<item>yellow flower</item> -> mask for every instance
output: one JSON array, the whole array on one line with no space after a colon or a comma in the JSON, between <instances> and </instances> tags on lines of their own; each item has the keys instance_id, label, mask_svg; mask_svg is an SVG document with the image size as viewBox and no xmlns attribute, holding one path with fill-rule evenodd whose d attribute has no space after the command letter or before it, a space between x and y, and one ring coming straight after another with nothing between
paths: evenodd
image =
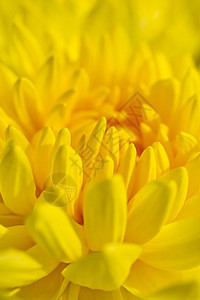
<instances>
[{"instance_id":1,"label":"yellow flower","mask_svg":"<svg viewBox=\"0 0 200 300\"><path fill-rule=\"evenodd\" d=\"M171 64L162 53L150 50L145 43L138 46L140 40L150 41L152 48L160 49L157 44L163 45L161 28L166 27L166 20L159 17L171 9L172 1L164 1L165 6L161 7L156 0L150 9L136 2L92 1L83 4L76 1L51 0L47 4L44 0L37 4L18 1L12 5L3 6L0 74L0 224L0 299L25 300L141 299L145 300L186 299L191 300L200 298L199 282L200 248L199 178L200 162L199 134L200 124L199 75L190 56L181 56ZM196 39L193 38L191 47L196 49ZM174 14L182 5L178 2ZM139 35L133 37L133 27ZM14 20L10 27L8 19ZM112 12L115 18L109 18ZM185 14L178 21L185 19Z\"/></svg>"}]
</instances>

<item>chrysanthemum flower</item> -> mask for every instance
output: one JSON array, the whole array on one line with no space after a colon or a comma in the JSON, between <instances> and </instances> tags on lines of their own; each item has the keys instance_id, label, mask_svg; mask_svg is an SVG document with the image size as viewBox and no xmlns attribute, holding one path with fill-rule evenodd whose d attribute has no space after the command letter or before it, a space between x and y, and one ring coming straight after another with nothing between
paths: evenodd
<instances>
[{"instance_id":1,"label":"chrysanthemum flower","mask_svg":"<svg viewBox=\"0 0 200 300\"><path fill-rule=\"evenodd\" d=\"M133 46L130 34L122 20L106 27L104 34L92 34L93 28L96 33L99 22L95 23L95 2L98 6L100 16L109 10L110 4L102 8L100 2L90 1L73 12L74 6L65 6L65 1L53 1L47 6L49 14L59 7L60 22L56 16L41 16L37 6L25 5L20 0L22 7L11 29L6 27L10 45L7 53L2 49L0 71L0 193L0 298L16 300L113 299L192 299L200 298L199 281L200 249L199 176L200 164L199 131L200 127L199 116L199 74L189 57L181 57L171 65L163 54L151 51L143 43L133 55ZM56 33L63 24L63 16L67 16L69 24L65 35ZM6 14L14 16L19 3L5 13L2 22L7 20ZM71 30L74 15L79 22L74 22L75 29ZM1 42L3 46L8 45L5 35ZM39 26L33 26L35 16ZM87 23L95 25L89 31ZM48 31L44 24L49 25Z\"/></svg>"}]
</instances>

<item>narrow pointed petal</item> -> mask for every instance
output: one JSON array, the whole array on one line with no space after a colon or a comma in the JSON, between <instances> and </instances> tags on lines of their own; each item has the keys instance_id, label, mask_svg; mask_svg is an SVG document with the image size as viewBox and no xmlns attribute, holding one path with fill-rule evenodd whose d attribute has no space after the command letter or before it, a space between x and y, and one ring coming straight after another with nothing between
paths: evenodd
<instances>
[{"instance_id":1,"label":"narrow pointed petal","mask_svg":"<svg viewBox=\"0 0 200 300\"><path fill-rule=\"evenodd\" d=\"M131 244L124 244L122 245L107 245L102 252L92 253L81 259L67 266L63 273L64 277L76 284L87 287L93 289L100 289L106 291L111 291L116 289L121 286L128 275L131 266L138 257L139 257L141 250L139 246Z\"/></svg>"},{"instance_id":2,"label":"narrow pointed petal","mask_svg":"<svg viewBox=\"0 0 200 300\"><path fill-rule=\"evenodd\" d=\"M166 270L184 270L198 266L200 263L200 218L196 218L194 219L188 219L182 220L166 225L155 238L145 245L142 256L141 255L141 260L153 266Z\"/></svg>"},{"instance_id":3,"label":"narrow pointed petal","mask_svg":"<svg viewBox=\"0 0 200 300\"><path fill-rule=\"evenodd\" d=\"M31 166L27 157L22 149L11 141L10 141L5 148L1 159L0 174L0 184L1 194L4 202L10 211L17 214L24 215L31 211L36 199L35 194L35 186Z\"/></svg>"},{"instance_id":4,"label":"narrow pointed petal","mask_svg":"<svg viewBox=\"0 0 200 300\"><path fill-rule=\"evenodd\" d=\"M174 184L167 183L163 183L159 181L153 181L148 184L141 189L132 199L129 203L128 219L127 223L127 227L125 236L125 240L128 242L143 244L147 242L151 239L158 233L169 216L175 196L176 188Z\"/></svg>"},{"instance_id":5,"label":"narrow pointed petal","mask_svg":"<svg viewBox=\"0 0 200 300\"><path fill-rule=\"evenodd\" d=\"M105 244L111 242L122 242L123 240L125 231L127 214L126 194L122 178L119 176L115 176L111 179L99 181L94 183L89 186L85 196L84 203L84 226L87 238L89 248L93 251L100 251Z\"/></svg>"}]
</instances>

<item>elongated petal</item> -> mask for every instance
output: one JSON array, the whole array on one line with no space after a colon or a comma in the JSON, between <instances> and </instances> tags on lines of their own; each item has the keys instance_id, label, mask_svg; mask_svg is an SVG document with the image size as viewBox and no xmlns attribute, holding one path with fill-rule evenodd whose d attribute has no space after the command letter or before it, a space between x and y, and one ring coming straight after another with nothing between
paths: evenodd
<instances>
[{"instance_id":1,"label":"elongated petal","mask_svg":"<svg viewBox=\"0 0 200 300\"><path fill-rule=\"evenodd\" d=\"M159 181L153 181L148 184L141 189L132 199L129 203L129 208L127 226L125 237L125 240L128 242L143 244L147 242L157 234L167 219L171 210L172 204L174 200L176 190L176 186L173 184L166 184Z\"/></svg>"},{"instance_id":2,"label":"elongated petal","mask_svg":"<svg viewBox=\"0 0 200 300\"><path fill-rule=\"evenodd\" d=\"M199 155L195 157L192 161L189 162L186 166L188 173L189 179L188 192L187 196L188 198L191 197L197 193L200 192L199 178L200 174L200 153Z\"/></svg>"},{"instance_id":3,"label":"elongated petal","mask_svg":"<svg viewBox=\"0 0 200 300\"><path fill-rule=\"evenodd\" d=\"M83 232L81 226L76 223L67 215L61 207L57 207L50 204L46 201L38 201L38 203L30 216L27 218L26 223L28 230L30 234L35 240L40 245L56 259L59 261L68 262L74 261L79 258L83 255L84 241L84 237ZM46 193L44 198L52 197L51 194ZM43 197L43 194L40 196Z\"/></svg>"},{"instance_id":4,"label":"elongated petal","mask_svg":"<svg viewBox=\"0 0 200 300\"><path fill-rule=\"evenodd\" d=\"M200 264L200 218L194 219L182 220L166 225L154 239L145 245L143 254L140 259L147 263L158 268L168 270L182 270L195 267Z\"/></svg>"},{"instance_id":5,"label":"elongated petal","mask_svg":"<svg viewBox=\"0 0 200 300\"><path fill-rule=\"evenodd\" d=\"M157 173L157 177L159 177L170 168L170 164L169 159L166 152L164 148L160 142L156 142L152 145L155 155L156 161Z\"/></svg>"},{"instance_id":6,"label":"elongated petal","mask_svg":"<svg viewBox=\"0 0 200 300\"><path fill-rule=\"evenodd\" d=\"M26 250L32 246L34 245L33 241L29 235L24 225L15 226L6 228L1 225L0 226L0 250L7 249L11 247L18 248L16 249ZM2 231L3 229L3 233Z\"/></svg>"},{"instance_id":7,"label":"elongated petal","mask_svg":"<svg viewBox=\"0 0 200 300\"><path fill-rule=\"evenodd\" d=\"M133 145L135 144L130 144L124 156L124 157L119 166L119 170L118 171L122 176L124 180L125 186L127 188L130 182L131 176L133 173L135 167L136 159L136 155L137 155L135 146Z\"/></svg>"},{"instance_id":8,"label":"elongated petal","mask_svg":"<svg viewBox=\"0 0 200 300\"><path fill-rule=\"evenodd\" d=\"M18 294L19 298L25 300L54 300L56 295L57 295L57 292L61 285L63 280L63 277L61 273L64 267L60 264L58 267L49 274L43 278L29 285L22 288Z\"/></svg>"},{"instance_id":9,"label":"elongated petal","mask_svg":"<svg viewBox=\"0 0 200 300\"><path fill-rule=\"evenodd\" d=\"M138 191L146 184L151 181L156 179L156 161L154 151L152 147L150 146L143 151L143 152L139 159L138 164L136 168L135 176L133 184L134 184L134 189L132 194L137 192Z\"/></svg>"},{"instance_id":10,"label":"elongated petal","mask_svg":"<svg viewBox=\"0 0 200 300\"><path fill-rule=\"evenodd\" d=\"M83 174L82 163L81 159L77 153L69 146L63 145L61 145L55 153L52 160L52 168L51 175L53 184L61 186L62 188L66 190L66 194L68 198L68 202L71 203L75 201L79 195L83 180Z\"/></svg>"},{"instance_id":11,"label":"elongated petal","mask_svg":"<svg viewBox=\"0 0 200 300\"><path fill-rule=\"evenodd\" d=\"M32 206L36 200L35 195L35 186L31 167L27 157L21 148L10 141L7 145L4 151L1 162L0 169L0 187L3 200L6 205L12 212L22 215L26 214L32 210Z\"/></svg>"},{"instance_id":12,"label":"elongated petal","mask_svg":"<svg viewBox=\"0 0 200 300\"><path fill-rule=\"evenodd\" d=\"M171 286L160 291L150 294L143 298L143 299L148 300L184 300L190 300L199 299L200 295L200 288L199 283L195 282L191 282L180 285L172 286Z\"/></svg>"},{"instance_id":13,"label":"elongated petal","mask_svg":"<svg viewBox=\"0 0 200 300\"><path fill-rule=\"evenodd\" d=\"M113 160L115 165L115 169L117 168L119 161L119 136L118 132L114 126L111 126L107 131L103 139L101 147L102 147L102 152L103 156L110 156Z\"/></svg>"},{"instance_id":14,"label":"elongated petal","mask_svg":"<svg viewBox=\"0 0 200 300\"><path fill-rule=\"evenodd\" d=\"M116 300L123 300L123 299L121 295L120 289L118 289L114 291L105 291L90 289L85 287L81 287L80 289L79 296L77 299L78 300L94 300L92 299L99 300L111 300L109 299ZM72 297L71 300L74 300Z\"/></svg>"},{"instance_id":15,"label":"elongated petal","mask_svg":"<svg viewBox=\"0 0 200 300\"><path fill-rule=\"evenodd\" d=\"M128 276L124 284L124 286L128 288L128 290L133 292L137 291L141 294L145 294L160 290L166 287L167 286L173 285L181 281L183 277L183 272L171 271L162 270L151 266L139 260L137 260L132 266Z\"/></svg>"},{"instance_id":16,"label":"elongated petal","mask_svg":"<svg viewBox=\"0 0 200 300\"><path fill-rule=\"evenodd\" d=\"M177 190L176 195L176 199L173 203L173 205L168 221L169 222L175 219L175 218L178 214L183 206L186 199L187 192L188 186L188 176L186 168L182 167L181 168L177 168L170 171L161 178L161 181L167 183L171 181L174 181L176 185Z\"/></svg>"},{"instance_id":17,"label":"elongated petal","mask_svg":"<svg viewBox=\"0 0 200 300\"><path fill-rule=\"evenodd\" d=\"M84 203L84 226L87 238L89 248L94 251L100 251L105 244L111 242L122 242L123 240L125 231L127 214L126 209L126 195L124 186L122 178L120 176L116 176L111 179L96 182L92 184L89 187L86 193Z\"/></svg>"},{"instance_id":18,"label":"elongated petal","mask_svg":"<svg viewBox=\"0 0 200 300\"><path fill-rule=\"evenodd\" d=\"M29 146L30 148L30 144L29 142L19 129L12 125L10 125L6 128L5 135L5 141L9 141L7 140L12 139L17 143L15 144L19 145L25 152Z\"/></svg>"},{"instance_id":19,"label":"elongated petal","mask_svg":"<svg viewBox=\"0 0 200 300\"><path fill-rule=\"evenodd\" d=\"M131 244L125 244L121 245L107 245L102 252L90 254L83 258L71 264L63 271L63 275L69 280L76 284L78 284L89 288L96 289L100 289L105 291L109 291L117 289L121 286L128 275L131 266L140 254L141 250L139 246Z\"/></svg>"},{"instance_id":20,"label":"elongated petal","mask_svg":"<svg viewBox=\"0 0 200 300\"><path fill-rule=\"evenodd\" d=\"M44 277L50 273L53 269L57 267L58 263L57 263L49 258L48 254L41 249L35 246L27 252L21 251L16 249L12 249L0 251L0 288L13 288L18 287L25 286L38 280Z\"/></svg>"},{"instance_id":21,"label":"elongated petal","mask_svg":"<svg viewBox=\"0 0 200 300\"><path fill-rule=\"evenodd\" d=\"M173 115L177 107L178 102L179 90L179 84L177 80L173 79L166 79L168 80L163 80L156 83L152 88L150 98L152 104L159 112L163 120L167 123L169 123L170 119Z\"/></svg>"},{"instance_id":22,"label":"elongated petal","mask_svg":"<svg viewBox=\"0 0 200 300\"><path fill-rule=\"evenodd\" d=\"M199 193L188 199L187 200L184 205L182 209L176 219L176 220L180 219L184 219L191 218L200 217L200 193Z\"/></svg>"},{"instance_id":23,"label":"elongated petal","mask_svg":"<svg viewBox=\"0 0 200 300\"><path fill-rule=\"evenodd\" d=\"M42 190L48 185L49 177L50 176L51 162L52 151L54 146L55 140L55 136L53 130L49 127L44 127L39 133L37 137L35 149L34 153L33 162L35 176L36 182L39 188Z\"/></svg>"}]
</instances>

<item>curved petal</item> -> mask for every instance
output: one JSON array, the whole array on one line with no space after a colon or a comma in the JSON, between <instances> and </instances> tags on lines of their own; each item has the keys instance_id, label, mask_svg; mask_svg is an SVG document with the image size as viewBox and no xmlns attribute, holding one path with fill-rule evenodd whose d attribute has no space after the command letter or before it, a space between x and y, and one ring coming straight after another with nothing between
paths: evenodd
<instances>
[{"instance_id":1,"label":"curved petal","mask_svg":"<svg viewBox=\"0 0 200 300\"><path fill-rule=\"evenodd\" d=\"M63 269L63 265L59 265L57 268L48 275L41 279L29 285L22 288L21 289L17 295L21 298L19 299L28 300L36 300L34 299L41 300L55 300L55 297L62 283L63 279L63 277L61 273Z\"/></svg>"},{"instance_id":2,"label":"curved petal","mask_svg":"<svg viewBox=\"0 0 200 300\"><path fill-rule=\"evenodd\" d=\"M14 247L18 249L25 250L33 246L34 243L27 231L25 226L23 225L15 226L6 228L1 225L0 226L0 250L6 249L7 248Z\"/></svg>"},{"instance_id":3,"label":"curved petal","mask_svg":"<svg viewBox=\"0 0 200 300\"><path fill-rule=\"evenodd\" d=\"M52 205L45 201L39 200L32 213L27 219L26 222L27 227L30 234L35 240L40 245L56 259L59 261L68 262L74 261L82 256L85 250L84 238L84 234L81 226L69 217L61 207L57 207ZM46 193L45 198L51 197L51 194ZM43 197L44 191L40 197Z\"/></svg>"},{"instance_id":4,"label":"curved petal","mask_svg":"<svg viewBox=\"0 0 200 300\"><path fill-rule=\"evenodd\" d=\"M154 151L152 147L150 146L143 151L143 152L139 159L138 164L136 167L134 181L134 187L132 195L136 193L138 191L145 185L149 182L156 179L156 160Z\"/></svg>"},{"instance_id":5,"label":"curved petal","mask_svg":"<svg viewBox=\"0 0 200 300\"><path fill-rule=\"evenodd\" d=\"M13 140L10 140L6 146L1 159L0 174L0 187L3 200L7 207L13 212L20 215L24 215L30 212L36 199L35 194L35 186L31 166L26 155L22 149L18 146L14 144Z\"/></svg>"},{"instance_id":6,"label":"curved petal","mask_svg":"<svg viewBox=\"0 0 200 300\"><path fill-rule=\"evenodd\" d=\"M89 289L85 287L81 287L80 289L79 296L77 299L78 300L94 300L92 299L99 300L111 300L109 299L116 300L123 300L122 296L121 295L120 289L118 289L114 291L105 291L93 289ZM70 299L73 300L74 300L74 298Z\"/></svg>"},{"instance_id":7,"label":"curved petal","mask_svg":"<svg viewBox=\"0 0 200 300\"><path fill-rule=\"evenodd\" d=\"M153 181L143 187L132 199L129 203L129 208L126 233L125 234L125 240L128 242L143 244L147 242L155 236L159 231L163 225L166 221L170 213L176 190L176 186L172 183L167 184L159 181Z\"/></svg>"},{"instance_id":8,"label":"curved petal","mask_svg":"<svg viewBox=\"0 0 200 300\"><path fill-rule=\"evenodd\" d=\"M144 297L143 299L148 300L184 300L190 300L199 299L200 295L200 288L199 283L195 282L191 282L180 285L172 286L157 292L153 293L150 295Z\"/></svg>"},{"instance_id":9,"label":"curved petal","mask_svg":"<svg viewBox=\"0 0 200 300\"><path fill-rule=\"evenodd\" d=\"M200 192L199 178L200 174L200 154L193 159L194 160L189 161L187 165L186 166L188 173L189 180L188 191L187 198L189 198L193 196L197 193Z\"/></svg>"},{"instance_id":10,"label":"curved petal","mask_svg":"<svg viewBox=\"0 0 200 300\"><path fill-rule=\"evenodd\" d=\"M141 260L153 266L166 270L182 270L192 268L198 266L200 263L200 218L195 219L186 219L182 220L166 225L155 238L144 246L142 255L141 256Z\"/></svg>"},{"instance_id":11,"label":"curved petal","mask_svg":"<svg viewBox=\"0 0 200 300\"><path fill-rule=\"evenodd\" d=\"M105 244L111 242L122 242L123 240L125 231L127 214L127 205L126 194L123 181L120 176L116 175L113 178L96 182L89 186L85 196L84 205L84 226L87 238L89 248L93 251L100 251Z\"/></svg>"},{"instance_id":12,"label":"curved petal","mask_svg":"<svg viewBox=\"0 0 200 300\"><path fill-rule=\"evenodd\" d=\"M71 264L63 271L63 275L70 281L76 284L87 287L93 289L98 289L106 291L110 291L114 290L118 288L123 284L129 273L130 267L139 256L141 252L141 248L139 246L131 244L124 244L122 245L107 245L102 252L92 253L81 259Z\"/></svg>"},{"instance_id":13,"label":"curved petal","mask_svg":"<svg viewBox=\"0 0 200 300\"><path fill-rule=\"evenodd\" d=\"M200 217L200 193L199 193L188 199L187 200L184 205L182 209L176 219L176 220L189 218L193 218Z\"/></svg>"},{"instance_id":14,"label":"curved petal","mask_svg":"<svg viewBox=\"0 0 200 300\"><path fill-rule=\"evenodd\" d=\"M188 176L186 168L182 167L178 168L177 168L170 171L161 178L160 180L166 183L173 181L176 183L177 190L175 202L174 200L173 205L168 221L169 222L170 222L175 219L175 218L178 214L183 206L184 203L186 199L188 186Z\"/></svg>"},{"instance_id":15,"label":"curved petal","mask_svg":"<svg viewBox=\"0 0 200 300\"><path fill-rule=\"evenodd\" d=\"M28 285L44 277L57 267L58 263L54 261L49 257L47 253L37 246L33 246L30 250L26 252L15 249L11 249L0 251L0 288L14 288Z\"/></svg>"}]
</instances>

